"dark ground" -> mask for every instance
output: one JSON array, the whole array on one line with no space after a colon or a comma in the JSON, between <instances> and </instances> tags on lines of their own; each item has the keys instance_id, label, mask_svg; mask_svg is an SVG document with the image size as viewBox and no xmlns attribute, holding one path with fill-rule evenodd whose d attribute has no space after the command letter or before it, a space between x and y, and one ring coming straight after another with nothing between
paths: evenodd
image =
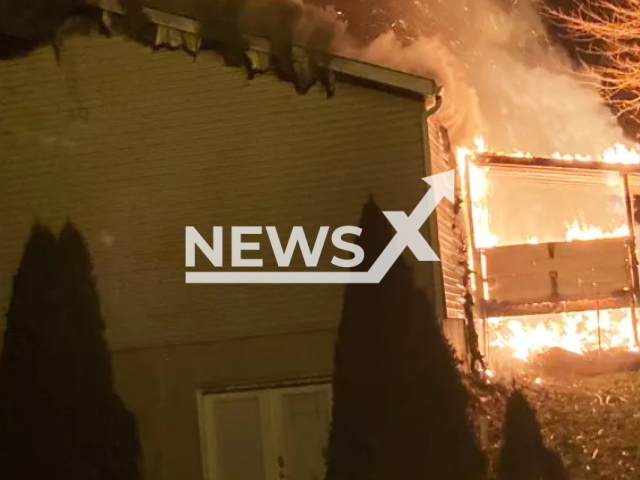
<instances>
[{"instance_id":1,"label":"dark ground","mask_svg":"<svg viewBox=\"0 0 640 480\"><path fill-rule=\"evenodd\" d=\"M571 480L590 479L640 479L640 384L640 372L634 371L599 375L563 377L545 375L540 377L529 374L522 374L515 377L495 379L485 387L471 383L471 389L474 393L476 418L485 418L484 425L479 426L485 440L492 472L496 470L502 435L503 420L507 396L513 385L517 385L536 411L541 424L544 440L548 446L559 452L570 473Z\"/></svg>"}]
</instances>

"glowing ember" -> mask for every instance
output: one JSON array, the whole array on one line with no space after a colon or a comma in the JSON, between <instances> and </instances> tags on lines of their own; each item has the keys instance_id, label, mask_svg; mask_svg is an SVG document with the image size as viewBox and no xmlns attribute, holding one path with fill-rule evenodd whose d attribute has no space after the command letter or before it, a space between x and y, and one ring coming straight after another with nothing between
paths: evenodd
<instances>
[{"instance_id":1,"label":"glowing ember","mask_svg":"<svg viewBox=\"0 0 640 480\"><path fill-rule=\"evenodd\" d=\"M579 354L599 350L621 349L637 351L634 339L632 319L629 309L600 311L576 312L543 316L500 318L488 318L490 332L489 346L522 361L528 361L535 355L555 347Z\"/></svg>"},{"instance_id":2,"label":"glowing ember","mask_svg":"<svg viewBox=\"0 0 640 480\"><path fill-rule=\"evenodd\" d=\"M476 152L481 153L486 151L486 145L484 139L481 137L477 137L474 139L474 143L476 148Z\"/></svg>"},{"instance_id":3,"label":"glowing ember","mask_svg":"<svg viewBox=\"0 0 640 480\"><path fill-rule=\"evenodd\" d=\"M590 155L566 155L568 154L563 155L558 152L557 152L552 155L552 159L553 158L557 160L576 161L590 162L594 160L593 159Z\"/></svg>"},{"instance_id":4,"label":"glowing ember","mask_svg":"<svg viewBox=\"0 0 640 480\"><path fill-rule=\"evenodd\" d=\"M487 277L487 268L486 257L483 253L481 256L481 271L482 277L483 279ZM489 300L490 296L489 291L489 287L487 282L483 282L483 291L485 300Z\"/></svg>"},{"instance_id":5,"label":"glowing ember","mask_svg":"<svg viewBox=\"0 0 640 480\"><path fill-rule=\"evenodd\" d=\"M640 165L640 153L633 148L628 147L620 143L616 143L614 146L606 150L599 157L594 157L590 155L573 154L562 154L558 152L551 155L552 159L576 162L591 162L624 165ZM504 152L492 151L487 148L486 143L483 138L478 137L474 139L475 151L463 147L458 149L458 156L463 156L468 157L478 153L491 153L495 155L517 158L534 158L533 153L518 151Z\"/></svg>"},{"instance_id":6,"label":"glowing ember","mask_svg":"<svg viewBox=\"0 0 640 480\"><path fill-rule=\"evenodd\" d=\"M640 164L640 154L634 149L629 149L620 143L616 143L615 146L605 151L602 159L605 163L614 164L625 164L629 165Z\"/></svg>"},{"instance_id":7,"label":"glowing ember","mask_svg":"<svg viewBox=\"0 0 640 480\"><path fill-rule=\"evenodd\" d=\"M486 202L489 185L484 171L473 164L469 162L469 176L472 187L471 192L471 200L473 211L474 230L476 243L477 248L485 248L497 245L498 238L490 231L490 222L489 213Z\"/></svg>"},{"instance_id":8,"label":"glowing ember","mask_svg":"<svg viewBox=\"0 0 640 480\"><path fill-rule=\"evenodd\" d=\"M588 240L610 238L620 238L627 237L631 234L628 225L622 225L617 227L611 231L605 231L600 227L587 224L576 220L565 224L567 228L566 237L566 241L583 240Z\"/></svg>"}]
</instances>

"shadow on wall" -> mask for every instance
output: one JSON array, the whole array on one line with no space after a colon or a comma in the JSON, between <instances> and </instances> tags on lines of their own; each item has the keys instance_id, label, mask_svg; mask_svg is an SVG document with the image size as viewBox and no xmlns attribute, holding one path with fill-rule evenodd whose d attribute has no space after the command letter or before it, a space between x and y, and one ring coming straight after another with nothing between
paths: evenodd
<instances>
[{"instance_id":1,"label":"shadow on wall","mask_svg":"<svg viewBox=\"0 0 640 480\"><path fill-rule=\"evenodd\" d=\"M417 478L430 479L471 480L484 478L486 461L477 441L469 416L467 393L459 375L454 355L444 336L433 309L423 292L415 288L410 266L400 257L379 285L349 285L346 289L342 321L339 329L335 357L334 404L332 428L330 438L327 480L391 480ZM365 260L359 269L367 270L394 236L388 222L374 201L370 200L363 209L360 226L363 230L359 243L365 251Z\"/></svg>"},{"instance_id":2,"label":"shadow on wall","mask_svg":"<svg viewBox=\"0 0 640 480\"><path fill-rule=\"evenodd\" d=\"M104 327L89 254L85 241L73 224L67 222L57 239L48 227L36 222L25 247L19 268L14 278L12 299L8 310L4 344L0 357L0 478L8 480L91 480L96 479L131 480L139 478L141 450L135 420L114 391L110 355L103 334Z\"/></svg>"}]
</instances>

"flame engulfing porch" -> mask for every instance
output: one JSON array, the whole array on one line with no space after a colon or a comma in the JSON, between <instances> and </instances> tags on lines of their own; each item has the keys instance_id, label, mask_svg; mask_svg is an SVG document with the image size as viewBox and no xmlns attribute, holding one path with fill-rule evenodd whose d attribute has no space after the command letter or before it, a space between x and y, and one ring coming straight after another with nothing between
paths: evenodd
<instances>
[{"instance_id":1,"label":"flame engulfing porch","mask_svg":"<svg viewBox=\"0 0 640 480\"><path fill-rule=\"evenodd\" d=\"M476 307L476 328L480 337L480 348L494 368L531 362L547 352L558 349L580 355L607 352L639 352L637 323L639 290L636 238L640 230L636 208L640 198L640 155L619 145L598 158L555 155L550 158L538 158L525 154L487 153L479 140L476 150L458 149L457 162L463 209L469 234L468 263L472 274L470 284Z\"/></svg>"}]
</instances>

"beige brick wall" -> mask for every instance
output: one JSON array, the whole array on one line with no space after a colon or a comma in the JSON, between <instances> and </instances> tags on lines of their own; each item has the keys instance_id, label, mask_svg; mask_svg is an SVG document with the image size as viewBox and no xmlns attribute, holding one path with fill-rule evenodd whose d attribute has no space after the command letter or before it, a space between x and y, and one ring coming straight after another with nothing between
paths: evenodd
<instances>
[{"instance_id":1,"label":"beige brick wall","mask_svg":"<svg viewBox=\"0 0 640 480\"><path fill-rule=\"evenodd\" d=\"M372 193L384 209L411 211L426 190L421 124L423 102L340 81L335 97L328 100L319 88L302 97L270 73L249 82L241 69L226 67L216 55L204 52L196 61L181 52L153 51L118 38L80 37L65 42L60 67L47 47L26 58L0 64L0 310L7 311L11 280L31 225L36 215L57 229L68 216L86 236L92 253L120 395L137 415L145 451L146 478L196 480L200 475L195 389L199 387L331 375L334 333L342 307L343 286L298 286L186 285L184 281L184 226L195 225L204 235L214 225L276 225L285 231L296 224L316 230L321 225L334 227L358 223L361 207ZM274 266L265 234L262 240L266 266ZM332 249L326 249L319 268L329 268ZM419 279L430 281L428 266ZM291 268L303 265L298 254Z\"/></svg>"}]
</instances>

